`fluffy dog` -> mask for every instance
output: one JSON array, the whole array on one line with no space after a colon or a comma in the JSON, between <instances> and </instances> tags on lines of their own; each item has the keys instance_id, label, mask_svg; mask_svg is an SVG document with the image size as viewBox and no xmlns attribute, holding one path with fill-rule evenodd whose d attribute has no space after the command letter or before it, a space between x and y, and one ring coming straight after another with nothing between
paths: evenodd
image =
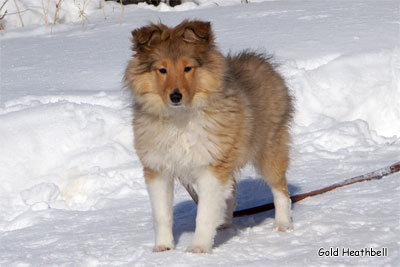
<instances>
[{"instance_id":1,"label":"fluffy dog","mask_svg":"<svg viewBox=\"0 0 400 267\"><path fill-rule=\"evenodd\" d=\"M231 223L235 200L236 185L234 174L249 162L253 164L272 189L276 209L275 218L275 225L281 232L292 228L290 213L290 202L285 174L289 163L288 151L290 139L288 125L291 119L292 109L291 99L284 81L268 62L265 56L245 51L235 56L224 57L217 49L214 40L214 35L209 22L186 20L172 29L162 24L152 24L132 31L134 57L128 64L125 75L125 83L132 91L134 98L134 125L135 147L144 169L144 175L151 201L155 224L155 253L175 248L172 230L173 216L173 194L174 178L179 179L183 184L195 186L199 198L194 237L188 252L199 253L211 252L214 239L218 226Z\"/></svg>"}]
</instances>

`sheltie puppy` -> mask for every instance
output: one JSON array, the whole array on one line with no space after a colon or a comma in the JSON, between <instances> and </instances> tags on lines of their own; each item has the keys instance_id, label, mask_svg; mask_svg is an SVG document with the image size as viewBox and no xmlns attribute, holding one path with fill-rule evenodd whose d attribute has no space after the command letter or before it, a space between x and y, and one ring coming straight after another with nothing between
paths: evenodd
<instances>
[{"instance_id":1,"label":"sheltie puppy","mask_svg":"<svg viewBox=\"0 0 400 267\"><path fill-rule=\"evenodd\" d=\"M155 253L175 248L172 230L173 218L173 190L175 177L184 185L193 185L199 197L194 238L187 251L194 253L206 253L211 252L217 228L230 223L236 203L236 190L235 173L249 162L253 164L271 188L275 205L275 226L281 232L292 228L290 212L291 207L285 174L289 163L288 152L290 139L288 125L291 119L292 109L291 99L284 81L268 62L265 56L246 51L234 56L223 56L216 47L212 30L209 22L185 20L175 27L171 28L160 23L138 28L132 32L134 57L127 66L124 80L126 85L133 92L134 112L134 142L136 151L144 168L144 175L151 201L154 219L155 233Z\"/></svg>"}]
</instances>

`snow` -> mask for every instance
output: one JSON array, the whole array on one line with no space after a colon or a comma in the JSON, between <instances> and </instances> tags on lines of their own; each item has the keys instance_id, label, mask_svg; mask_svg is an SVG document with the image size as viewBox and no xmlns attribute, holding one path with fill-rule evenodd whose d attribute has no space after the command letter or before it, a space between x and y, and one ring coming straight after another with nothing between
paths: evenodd
<instances>
[{"instance_id":1,"label":"snow","mask_svg":"<svg viewBox=\"0 0 400 267\"><path fill-rule=\"evenodd\" d=\"M187 17L212 21L220 49L226 54L248 48L261 52L272 53L279 72L284 76L296 100L296 112L293 127L292 161L288 172L289 190L292 195L311 191L400 161L400 89L399 4L395 0L345 1L258 1L245 5L237 1L199 1L172 8L167 6L126 6L121 26L121 7L115 3L91 0L86 10L84 29L76 2L64 0L59 21L50 32L54 11L50 9L50 25L46 28L40 1L17 1L26 27L20 26L13 1L9 1L4 25L6 32L0 35L0 266L266 266L397 266L399 261L400 211L400 173L378 180L355 184L293 204L294 231L287 233L273 231L273 211L235 219L233 227L218 233L213 253L208 255L192 255L184 252L192 237L195 226L196 207L182 187L176 186L174 216L175 251L152 254L153 238L151 210L140 163L133 148L131 97L121 82L125 66L131 55L130 31L158 19L171 27ZM272 194L250 166L245 168L238 179L238 210L272 201ZM389 255L385 257L318 257L318 249L349 248L355 250L387 247Z\"/></svg>"}]
</instances>

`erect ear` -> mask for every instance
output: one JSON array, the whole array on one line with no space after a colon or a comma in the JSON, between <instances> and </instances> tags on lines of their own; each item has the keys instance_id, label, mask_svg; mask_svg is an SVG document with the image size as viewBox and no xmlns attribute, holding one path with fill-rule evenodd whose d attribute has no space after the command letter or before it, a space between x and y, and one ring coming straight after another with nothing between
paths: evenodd
<instances>
[{"instance_id":1,"label":"erect ear","mask_svg":"<svg viewBox=\"0 0 400 267\"><path fill-rule=\"evenodd\" d=\"M180 25L177 25L183 28L183 32L182 36L184 41L189 43L193 43L212 44L214 41L214 36L211 28L211 24L210 22L198 21L188 21L184 20Z\"/></svg>"},{"instance_id":2,"label":"erect ear","mask_svg":"<svg viewBox=\"0 0 400 267\"><path fill-rule=\"evenodd\" d=\"M166 27L163 25L158 25L152 24L152 25L139 28L132 31L133 40L132 41L134 45L133 50L137 52L141 52L143 50L149 50L161 42L161 35L163 31L163 26Z\"/></svg>"}]
</instances>

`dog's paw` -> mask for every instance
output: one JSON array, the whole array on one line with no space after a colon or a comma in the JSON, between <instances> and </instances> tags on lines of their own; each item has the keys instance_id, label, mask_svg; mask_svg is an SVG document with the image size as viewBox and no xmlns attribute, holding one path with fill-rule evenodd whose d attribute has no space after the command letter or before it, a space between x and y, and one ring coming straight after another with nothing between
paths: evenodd
<instances>
[{"instance_id":1,"label":"dog's paw","mask_svg":"<svg viewBox=\"0 0 400 267\"><path fill-rule=\"evenodd\" d=\"M209 248L207 248L199 246L191 246L187 248L186 252L190 253L199 254L211 253L211 249Z\"/></svg>"},{"instance_id":2,"label":"dog's paw","mask_svg":"<svg viewBox=\"0 0 400 267\"><path fill-rule=\"evenodd\" d=\"M159 246L154 247L153 252L157 252L155 253L167 251L174 249L172 248L174 247L161 245Z\"/></svg>"},{"instance_id":3,"label":"dog's paw","mask_svg":"<svg viewBox=\"0 0 400 267\"><path fill-rule=\"evenodd\" d=\"M293 225L289 222L285 223L275 223L274 228L278 230L280 232L289 232L293 230Z\"/></svg>"}]
</instances>

